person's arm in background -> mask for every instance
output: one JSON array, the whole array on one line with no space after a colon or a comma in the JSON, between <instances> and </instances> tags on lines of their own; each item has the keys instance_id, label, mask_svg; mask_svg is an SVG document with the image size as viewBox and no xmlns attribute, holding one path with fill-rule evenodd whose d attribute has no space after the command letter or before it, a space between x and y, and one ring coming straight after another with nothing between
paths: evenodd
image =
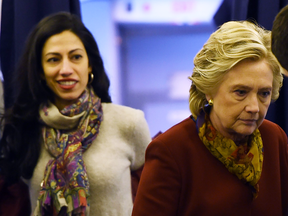
<instances>
[{"instance_id":1,"label":"person's arm in background","mask_svg":"<svg viewBox=\"0 0 288 216\"><path fill-rule=\"evenodd\" d=\"M280 145L280 154L281 172L281 187L283 188L282 191L282 206L287 206L288 204L288 192L287 194L288 188L288 142L286 133L284 132L282 128L278 126L281 136L279 137L280 141L278 142L284 145ZM283 213L286 212L287 212L286 214L288 215L288 209L283 209Z\"/></svg>"},{"instance_id":2,"label":"person's arm in background","mask_svg":"<svg viewBox=\"0 0 288 216\"><path fill-rule=\"evenodd\" d=\"M132 195L132 199L134 203L134 201L138 188L139 183L144 164L145 156L145 152L148 145L151 141L151 136L150 134L148 125L145 119L144 114L142 111L137 110L135 115L133 119L134 120L133 125L130 131L131 131L132 136L130 140L133 146L134 152L134 154L131 163L131 179Z\"/></svg>"},{"instance_id":3,"label":"person's arm in background","mask_svg":"<svg viewBox=\"0 0 288 216\"><path fill-rule=\"evenodd\" d=\"M134 202L136 195L138 189L139 183L141 176L144 166L144 163L141 167L136 170L132 171L131 172L131 182L132 192L132 196L133 202ZM152 140L156 138L159 135L163 133L160 130L153 138L152 136Z\"/></svg>"}]
</instances>

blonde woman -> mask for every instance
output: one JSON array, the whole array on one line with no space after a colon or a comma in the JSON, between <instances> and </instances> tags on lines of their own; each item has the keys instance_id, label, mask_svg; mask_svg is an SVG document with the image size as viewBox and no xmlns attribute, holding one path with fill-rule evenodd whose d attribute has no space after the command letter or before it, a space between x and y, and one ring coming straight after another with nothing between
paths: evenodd
<instances>
[{"instance_id":1,"label":"blonde woman","mask_svg":"<svg viewBox=\"0 0 288 216\"><path fill-rule=\"evenodd\" d=\"M193 74L190 78L192 82L189 101L192 115L153 140L147 148L145 164L133 209L132 216L209 216L213 215L256 216L286 215L288 204L288 170L287 137L283 130L277 125L265 119L270 103L278 98L283 78L281 74L281 67L271 51L270 42L270 32L253 23L245 21L232 21L224 24L212 34L204 46L195 57Z\"/></svg>"}]
</instances>

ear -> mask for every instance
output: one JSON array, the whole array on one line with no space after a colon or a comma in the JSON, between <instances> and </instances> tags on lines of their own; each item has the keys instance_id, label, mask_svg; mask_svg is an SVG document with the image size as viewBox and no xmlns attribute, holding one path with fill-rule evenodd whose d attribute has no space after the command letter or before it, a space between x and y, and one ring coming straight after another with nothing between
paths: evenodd
<instances>
[{"instance_id":1,"label":"ear","mask_svg":"<svg viewBox=\"0 0 288 216\"><path fill-rule=\"evenodd\" d=\"M205 96L207 101L210 101L208 100L212 99L212 97L213 96L209 95L206 94Z\"/></svg>"},{"instance_id":2,"label":"ear","mask_svg":"<svg viewBox=\"0 0 288 216\"><path fill-rule=\"evenodd\" d=\"M90 65L88 68L88 72L89 74L92 73L92 67Z\"/></svg>"}]
</instances>

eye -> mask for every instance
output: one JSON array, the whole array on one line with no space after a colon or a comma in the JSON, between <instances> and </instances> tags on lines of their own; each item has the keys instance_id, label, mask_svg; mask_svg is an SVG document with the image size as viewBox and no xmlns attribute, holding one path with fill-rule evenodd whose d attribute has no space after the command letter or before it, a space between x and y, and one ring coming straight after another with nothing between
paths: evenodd
<instances>
[{"instance_id":1,"label":"eye","mask_svg":"<svg viewBox=\"0 0 288 216\"><path fill-rule=\"evenodd\" d=\"M262 91L264 92L260 92L260 95L264 98L266 98L270 96L271 92L272 91Z\"/></svg>"},{"instance_id":2,"label":"eye","mask_svg":"<svg viewBox=\"0 0 288 216\"><path fill-rule=\"evenodd\" d=\"M247 92L246 90L242 90L238 89L233 92L235 92L237 96L245 96Z\"/></svg>"},{"instance_id":3,"label":"eye","mask_svg":"<svg viewBox=\"0 0 288 216\"><path fill-rule=\"evenodd\" d=\"M47 59L47 62L51 62L51 63L59 61L59 58L54 57L50 57L52 58Z\"/></svg>"},{"instance_id":4,"label":"eye","mask_svg":"<svg viewBox=\"0 0 288 216\"><path fill-rule=\"evenodd\" d=\"M80 60L82 57L82 55L78 54L76 54L72 56L72 59L75 60Z\"/></svg>"}]
</instances>

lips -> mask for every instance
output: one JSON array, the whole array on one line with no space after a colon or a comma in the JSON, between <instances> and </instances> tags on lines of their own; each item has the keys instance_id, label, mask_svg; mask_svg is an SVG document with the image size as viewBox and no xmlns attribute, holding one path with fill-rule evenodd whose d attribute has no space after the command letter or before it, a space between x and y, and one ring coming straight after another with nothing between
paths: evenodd
<instances>
[{"instance_id":1,"label":"lips","mask_svg":"<svg viewBox=\"0 0 288 216\"><path fill-rule=\"evenodd\" d=\"M75 81L59 81L57 82L61 85L67 85L65 86L73 85L77 82Z\"/></svg>"},{"instance_id":2,"label":"lips","mask_svg":"<svg viewBox=\"0 0 288 216\"><path fill-rule=\"evenodd\" d=\"M241 121L247 124L253 124L257 122L257 120L255 119L241 119Z\"/></svg>"},{"instance_id":3,"label":"lips","mask_svg":"<svg viewBox=\"0 0 288 216\"><path fill-rule=\"evenodd\" d=\"M74 88L77 83L77 81L75 80L60 80L56 82L59 84L59 87L65 90L69 90Z\"/></svg>"}]
</instances>

